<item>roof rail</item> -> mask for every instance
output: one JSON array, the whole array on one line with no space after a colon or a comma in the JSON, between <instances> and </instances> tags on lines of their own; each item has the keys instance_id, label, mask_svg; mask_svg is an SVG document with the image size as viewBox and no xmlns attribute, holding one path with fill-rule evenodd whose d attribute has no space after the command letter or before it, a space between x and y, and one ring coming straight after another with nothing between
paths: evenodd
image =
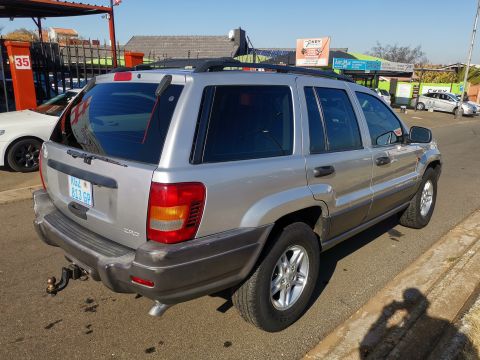
<instances>
[{"instance_id":1,"label":"roof rail","mask_svg":"<svg viewBox=\"0 0 480 360\"><path fill-rule=\"evenodd\" d=\"M301 67L281 65L276 65L265 63L244 63L232 58L225 57L223 58L210 58L188 59L167 59L145 64L136 65L132 70L148 70L162 68L190 68L196 73L223 71L229 68L248 68L263 69L277 72L278 73L286 73L306 75L333 79L351 82L354 82L350 77L330 71L313 69ZM128 68L119 69L115 71L128 71Z\"/></svg>"},{"instance_id":2,"label":"roof rail","mask_svg":"<svg viewBox=\"0 0 480 360\"><path fill-rule=\"evenodd\" d=\"M216 59L208 58L198 58L194 59L190 58L185 58L181 59L167 59L156 61L155 62L142 64L135 66L135 70L146 70L162 68L197 68L205 63L212 61L237 61L232 58L214 58Z\"/></svg>"},{"instance_id":3,"label":"roof rail","mask_svg":"<svg viewBox=\"0 0 480 360\"><path fill-rule=\"evenodd\" d=\"M198 73L205 72L221 71L227 68L255 68L275 71L279 73L286 73L306 75L321 77L345 81L354 82L351 78L341 74L338 74L332 71L319 70L301 67L281 65L276 65L264 63L244 63L234 59L216 59L207 61L195 68L194 72Z\"/></svg>"}]
</instances>

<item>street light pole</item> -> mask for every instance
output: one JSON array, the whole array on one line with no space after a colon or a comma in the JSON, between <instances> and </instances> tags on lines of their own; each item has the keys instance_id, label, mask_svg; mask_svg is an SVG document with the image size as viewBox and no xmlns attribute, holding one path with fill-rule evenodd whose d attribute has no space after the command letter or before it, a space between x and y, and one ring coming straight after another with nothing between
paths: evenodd
<instances>
[{"instance_id":1,"label":"street light pole","mask_svg":"<svg viewBox=\"0 0 480 360\"><path fill-rule=\"evenodd\" d=\"M469 69L470 67L472 54L475 41L478 20L479 16L480 8L480 0L478 0L477 4L477 8L472 33L471 42L469 50L467 62L464 76L464 80L463 83L464 87L457 110L455 116L456 117L458 117L460 113L463 101L464 101L464 93L467 92L467 85Z\"/></svg>"}]
</instances>

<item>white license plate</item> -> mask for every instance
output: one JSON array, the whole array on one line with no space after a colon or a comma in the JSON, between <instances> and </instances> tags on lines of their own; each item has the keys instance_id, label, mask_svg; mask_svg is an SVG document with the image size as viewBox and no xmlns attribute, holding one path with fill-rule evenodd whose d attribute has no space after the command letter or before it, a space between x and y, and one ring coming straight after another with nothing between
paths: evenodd
<instances>
[{"instance_id":1,"label":"white license plate","mask_svg":"<svg viewBox=\"0 0 480 360\"><path fill-rule=\"evenodd\" d=\"M92 184L88 181L77 178L69 175L68 177L69 195L72 199L88 207L93 207L93 201Z\"/></svg>"}]
</instances>

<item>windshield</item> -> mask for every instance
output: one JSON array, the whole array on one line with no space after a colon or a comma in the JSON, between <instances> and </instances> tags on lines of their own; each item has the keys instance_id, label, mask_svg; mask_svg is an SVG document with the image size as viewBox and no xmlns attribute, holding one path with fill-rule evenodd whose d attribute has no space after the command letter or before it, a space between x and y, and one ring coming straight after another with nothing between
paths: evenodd
<instances>
[{"instance_id":1,"label":"windshield","mask_svg":"<svg viewBox=\"0 0 480 360\"><path fill-rule=\"evenodd\" d=\"M381 95L386 96L390 96L387 90L382 89L380 90L379 90L381 94Z\"/></svg>"},{"instance_id":2,"label":"windshield","mask_svg":"<svg viewBox=\"0 0 480 360\"><path fill-rule=\"evenodd\" d=\"M80 97L62 118L53 133L51 140L95 154L154 164L158 163L170 122L183 86L177 85L170 85L158 99L155 94L159 83L104 83L96 84Z\"/></svg>"},{"instance_id":3,"label":"windshield","mask_svg":"<svg viewBox=\"0 0 480 360\"><path fill-rule=\"evenodd\" d=\"M55 116L60 116L63 111L66 107L71 101L78 93L70 91L59 95L47 101L33 110L36 112L48 115Z\"/></svg>"}]
</instances>

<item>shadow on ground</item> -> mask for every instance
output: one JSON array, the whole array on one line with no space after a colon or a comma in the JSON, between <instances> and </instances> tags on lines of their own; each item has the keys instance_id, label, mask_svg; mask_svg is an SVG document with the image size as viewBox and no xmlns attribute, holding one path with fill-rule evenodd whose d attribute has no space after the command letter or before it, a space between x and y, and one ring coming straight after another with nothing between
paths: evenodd
<instances>
[{"instance_id":1,"label":"shadow on ground","mask_svg":"<svg viewBox=\"0 0 480 360\"><path fill-rule=\"evenodd\" d=\"M399 359L464 359L463 353L478 354L477 350L467 336L462 333L450 322L443 319L428 316L429 301L423 293L415 288L409 288L403 291L403 301L393 301L384 307L379 317L360 343L359 354L360 359L384 359L388 358Z\"/></svg>"}]
</instances>

